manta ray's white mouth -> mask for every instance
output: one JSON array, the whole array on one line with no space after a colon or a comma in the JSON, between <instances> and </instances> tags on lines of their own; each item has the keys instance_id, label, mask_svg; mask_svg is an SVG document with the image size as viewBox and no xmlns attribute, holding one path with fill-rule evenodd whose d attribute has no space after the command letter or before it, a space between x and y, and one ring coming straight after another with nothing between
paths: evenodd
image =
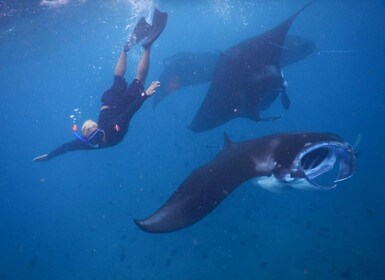
<instances>
[{"instance_id":1,"label":"manta ray's white mouth","mask_svg":"<svg viewBox=\"0 0 385 280\"><path fill-rule=\"evenodd\" d=\"M339 142L319 142L321 143L310 144L305 147L297 156L293 162L292 168L291 170L295 173L299 173L303 175L305 180L310 184L319 189L328 189L336 187L336 183L347 179L353 175L354 169L355 156L350 145ZM331 184L322 185L314 180L315 179L331 171L339 161L339 169L336 177Z\"/></svg>"}]
</instances>

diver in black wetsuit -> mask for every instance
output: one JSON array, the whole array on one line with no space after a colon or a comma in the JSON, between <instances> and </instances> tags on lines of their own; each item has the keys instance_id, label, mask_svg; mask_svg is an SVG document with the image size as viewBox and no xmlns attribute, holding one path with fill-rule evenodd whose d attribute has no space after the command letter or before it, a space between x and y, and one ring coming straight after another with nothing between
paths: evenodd
<instances>
[{"instance_id":1,"label":"diver in black wetsuit","mask_svg":"<svg viewBox=\"0 0 385 280\"><path fill-rule=\"evenodd\" d=\"M163 13L155 8L152 25L149 25L143 17L137 24L130 38L124 47L121 53L114 72L114 81L112 87L103 93L102 100L102 106L97 123L91 120L85 121L81 128L82 136L74 132L77 139L64 144L49 153L37 157L33 159L36 162L46 161L70 151L81 150L91 150L110 147L116 145L122 141L128 130L130 120L146 99L154 93L156 88L160 86L158 81L152 82L148 89L144 92L144 84L149 68L151 47L153 43L159 36L165 27L167 20L167 13ZM138 67L136 78L128 86L126 81L123 77L126 71L126 59L128 51L143 39L145 39L143 43L144 51Z\"/></svg>"}]
</instances>

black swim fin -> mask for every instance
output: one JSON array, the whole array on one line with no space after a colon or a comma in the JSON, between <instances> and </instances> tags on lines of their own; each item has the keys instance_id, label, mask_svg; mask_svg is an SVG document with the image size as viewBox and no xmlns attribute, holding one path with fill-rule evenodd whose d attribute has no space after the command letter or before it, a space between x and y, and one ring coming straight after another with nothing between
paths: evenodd
<instances>
[{"instance_id":1,"label":"black swim fin","mask_svg":"<svg viewBox=\"0 0 385 280\"><path fill-rule=\"evenodd\" d=\"M147 23L144 17L142 17L138 22L135 27L129 39L125 45L123 49L127 52L128 51L147 36L150 34L151 26L151 25Z\"/></svg>"},{"instance_id":2,"label":"black swim fin","mask_svg":"<svg viewBox=\"0 0 385 280\"><path fill-rule=\"evenodd\" d=\"M149 33L147 37L143 43L143 47L145 48L149 48L155 41L160 35L164 29L167 23L168 15L166 12L161 12L157 9L155 8L151 27Z\"/></svg>"}]
</instances>

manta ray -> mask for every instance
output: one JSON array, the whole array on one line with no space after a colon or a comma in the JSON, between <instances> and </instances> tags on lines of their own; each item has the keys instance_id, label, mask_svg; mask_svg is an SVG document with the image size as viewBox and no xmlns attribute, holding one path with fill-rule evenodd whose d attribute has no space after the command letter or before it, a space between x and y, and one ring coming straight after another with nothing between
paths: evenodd
<instances>
[{"instance_id":1,"label":"manta ray","mask_svg":"<svg viewBox=\"0 0 385 280\"><path fill-rule=\"evenodd\" d=\"M303 132L293 132L282 134L276 134L242 142L234 143L226 134L224 148L214 159L200 167L191 173L164 204L154 213L147 218L134 220L139 228L149 233L164 233L179 230L194 224L208 215L241 184L252 179L260 186L268 190L275 192L292 188L308 190L327 190L336 187L337 183L352 177L355 167L356 155L351 146L343 141L338 135L331 133ZM334 166L339 164L338 172L333 172ZM330 174L321 183L319 178Z\"/></svg>"},{"instance_id":2,"label":"manta ray","mask_svg":"<svg viewBox=\"0 0 385 280\"><path fill-rule=\"evenodd\" d=\"M220 54L216 65L211 83L206 96L189 127L193 132L200 132L209 130L219 126L235 118L241 117L250 119L257 122L263 120L275 120L281 116L276 116L265 118L260 117L260 111L267 110L280 93L282 103L284 108L288 109L290 105L290 101L286 93L287 84L283 76L282 70L281 57L286 36L291 25L300 12L314 2L314 0L303 7L293 15L277 26L270 30L260 35L245 40L228 49Z\"/></svg>"},{"instance_id":3,"label":"manta ray","mask_svg":"<svg viewBox=\"0 0 385 280\"><path fill-rule=\"evenodd\" d=\"M166 58L163 62L163 69L158 79L162 86L158 88L156 93L152 99L152 104L154 109L158 106L160 102L173 93L186 87L198 84L208 83L212 81L216 64L218 60L220 52L178 52ZM286 38L284 45L282 48L281 60L280 62L282 67L295 63L303 59L312 54L316 50L316 46L314 42L298 35L289 34Z\"/></svg>"}]
</instances>

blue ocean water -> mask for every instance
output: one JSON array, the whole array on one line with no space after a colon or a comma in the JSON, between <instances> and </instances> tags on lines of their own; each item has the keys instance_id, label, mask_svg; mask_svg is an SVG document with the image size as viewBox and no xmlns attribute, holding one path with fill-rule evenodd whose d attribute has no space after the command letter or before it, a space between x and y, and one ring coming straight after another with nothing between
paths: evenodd
<instances>
[{"instance_id":1,"label":"blue ocean water","mask_svg":"<svg viewBox=\"0 0 385 280\"><path fill-rule=\"evenodd\" d=\"M97 119L101 95L112 83L112 73L121 48L141 15L149 19L154 6L169 13L168 25L152 49L151 66L147 84L158 78L163 68L162 61L174 53L184 51L198 52L223 50L246 38L256 35L273 27L302 7L307 1L239 1L221 0L199 1L74 1L45 1L15 2L0 1L0 95L2 127L0 142L0 279L300 279L384 279L385 251L385 174L383 170L385 129L384 111L385 25L385 4L382 0L362 1L345 1L319 0L300 14L289 31L314 41L318 52L284 69L292 106L285 112L277 100L265 115L283 114L278 121L254 123L246 119L236 119L209 132L195 133L187 129L207 91L208 84L188 87L168 97L154 111L148 99L132 120L128 134L120 146L93 152L73 152L43 163L34 163L32 159L74 138L71 130L75 117L78 124L89 118ZM188 175L219 152L225 131L236 142L270 134L301 130L336 132L352 144L360 137L356 174L331 191L317 192L290 191L278 194L265 191L248 182L241 186L207 217L198 223L181 231L157 235L141 232L131 220L146 217L158 209ZM141 53L139 46L130 53L126 78L133 78Z\"/></svg>"}]
</instances>

